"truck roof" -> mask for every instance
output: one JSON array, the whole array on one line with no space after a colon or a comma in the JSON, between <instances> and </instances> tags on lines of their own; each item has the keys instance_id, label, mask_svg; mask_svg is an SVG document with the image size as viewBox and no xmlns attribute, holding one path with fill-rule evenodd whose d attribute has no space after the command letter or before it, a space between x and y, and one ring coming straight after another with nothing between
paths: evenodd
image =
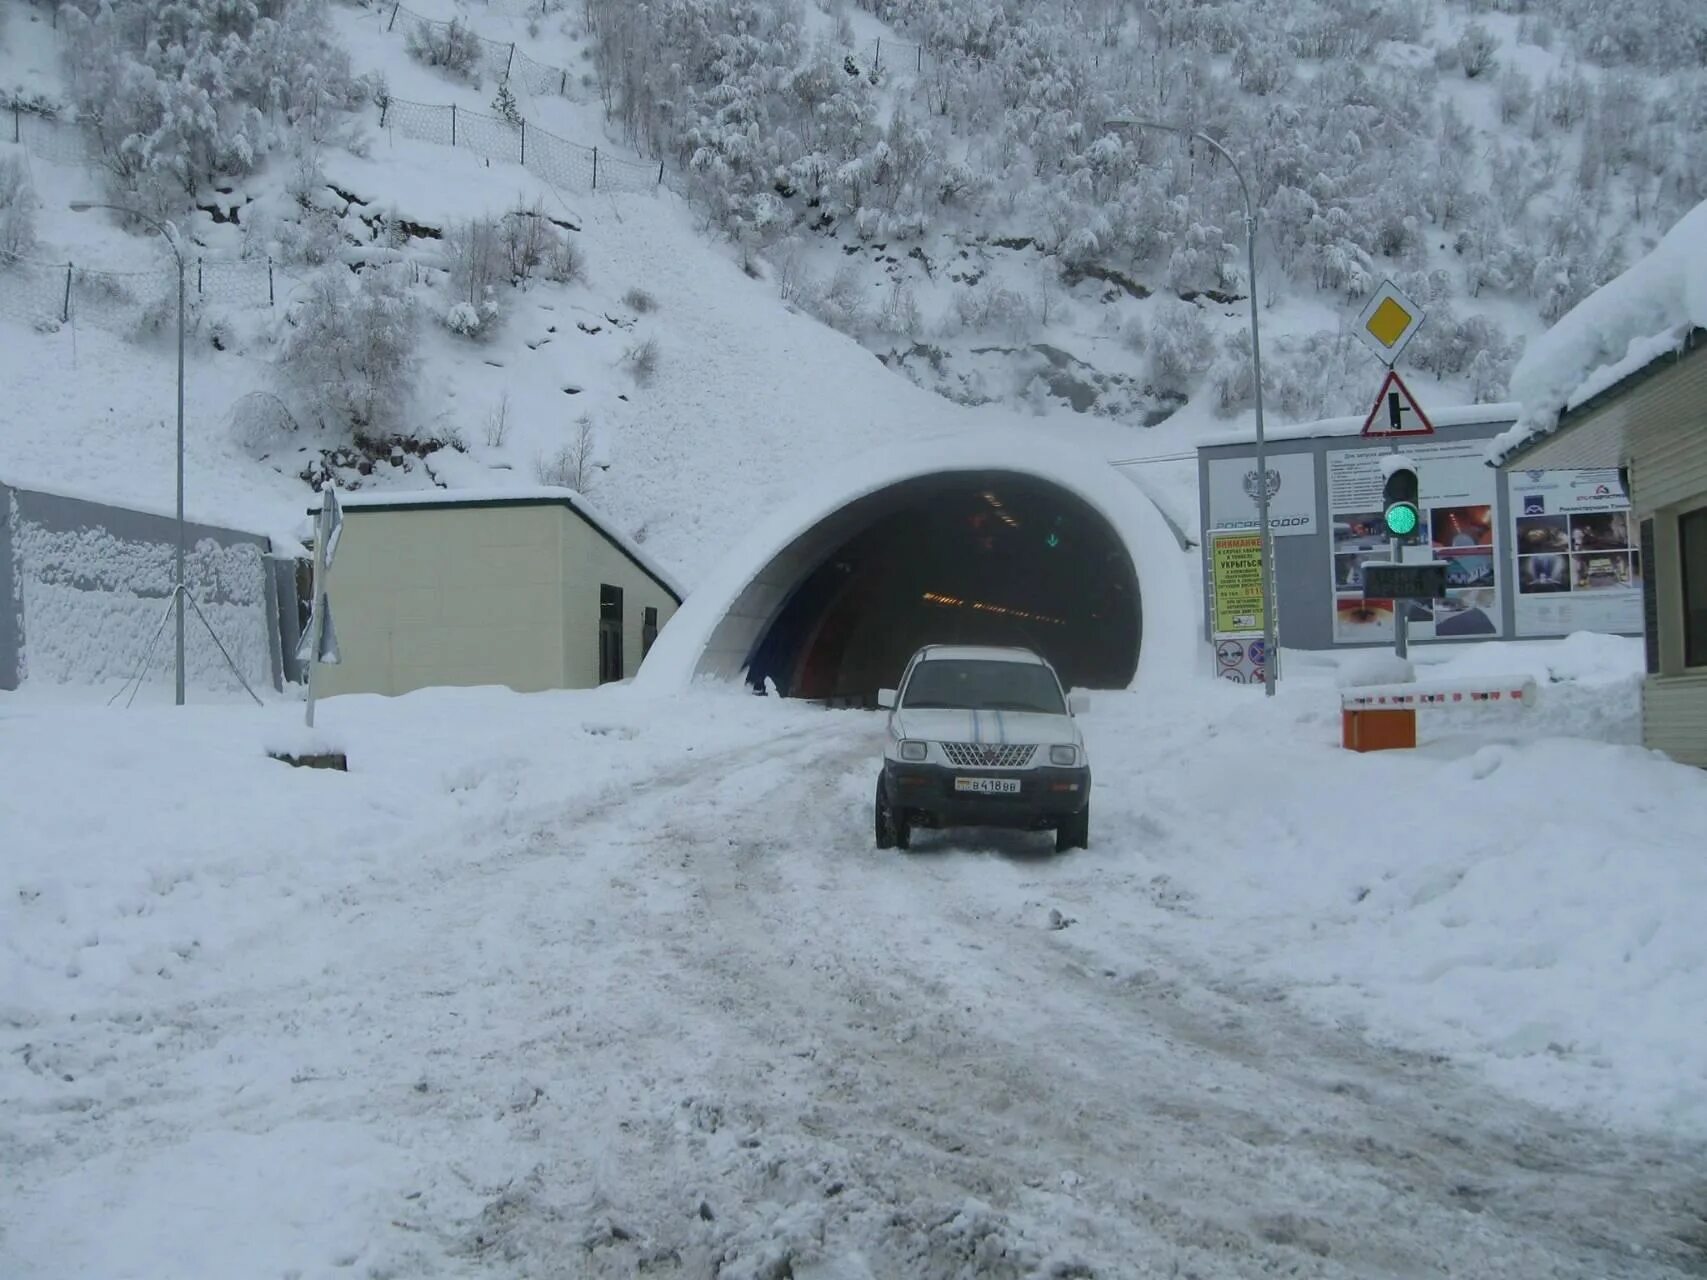
<instances>
[{"instance_id":1,"label":"truck roof","mask_svg":"<svg viewBox=\"0 0 1707 1280\"><path fill-rule=\"evenodd\" d=\"M949 659L999 661L1040 665L1047 665L1042 657L1029 649L1014 647L960 645L927 645L922 648L917 656L920 661Z\"/></svg>"}]
</instances>

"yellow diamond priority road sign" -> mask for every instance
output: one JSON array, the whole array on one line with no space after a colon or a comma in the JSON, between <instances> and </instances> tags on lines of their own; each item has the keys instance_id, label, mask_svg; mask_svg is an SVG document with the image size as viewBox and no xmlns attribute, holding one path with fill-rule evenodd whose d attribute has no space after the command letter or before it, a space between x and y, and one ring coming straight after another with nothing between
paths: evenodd
<instances>
[{"instance_id":1,"label":"yellow diamond priority road sign","mask_svg":"<svg viewBox=\"0 0 1707 1280\"><path fill-rule=\"evenodd\" d=\"M1371 298L1360 314L1355 329L1357 336L1391 367L1426 317L1423 309L1413 302L1390 281L1386 281Z\"/></svg>"}]
</instances>

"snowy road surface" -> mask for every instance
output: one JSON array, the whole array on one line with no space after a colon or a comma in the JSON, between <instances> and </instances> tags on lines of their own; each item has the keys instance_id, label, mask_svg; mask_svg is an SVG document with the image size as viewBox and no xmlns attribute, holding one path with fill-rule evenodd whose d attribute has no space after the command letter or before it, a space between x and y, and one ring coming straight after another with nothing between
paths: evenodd
<instances>
[{"instance_id":1,"label":"snowy road surface","mask_svg":"<svg viewBox=\"0 0 1707 1280\"><path fill-rule=\"evenodd\" d=\"M261 857L262 801L165 795L160 812L198 808L207 849L195 866L149 857L114 924L96 925L92 883L37 866L6 922L33 946L0 1008L0 1273L10 1277L720 1276L732 1280L1006 1276L1645 1277L1707 1276L1707 1160L1698 1141L1540 1108L1445 1055L1383 1046L1345 1020L1314 1016L1299 991L1215 942L1207 883L1163 872L1175 782L1183 720L1151 736L1119 732L1121 709L1089 721L1100 787L1091 851L1057 859L1046 836L924 837L912 855L876 852L868 828L879 720L724 697L691 704L687 725L610 697L560 733L582 744L427 779L453 796L441 812L421 810L401 772L353 805L361 779L285 772L289 808L325 814ZM130 759L129 720L83 782L96 811ZM1583 743L1584 767L1677 770L1631 750ZM67 927L82 959L69 978L49 942ZM608 742L607 764L573 768L589 741ZM221 726L179 748L215 758ZM38 929L28 912L49 899L60 923ZM93 967L103 945L123 948L123 965ZM40 719L0 719L13 738ZM374 706L455 710L418 699ZM124 931L170 918L144 941Z\"/></svg>"}]
</instances>

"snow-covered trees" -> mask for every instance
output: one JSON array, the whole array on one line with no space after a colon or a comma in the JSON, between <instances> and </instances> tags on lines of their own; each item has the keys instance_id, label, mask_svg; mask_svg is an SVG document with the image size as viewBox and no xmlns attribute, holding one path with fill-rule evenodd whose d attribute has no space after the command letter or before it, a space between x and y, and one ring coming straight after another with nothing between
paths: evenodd
<instances>
[{"instance_id":1,"label":"snow-covered trees","mask_svg":"<svg viewBox=\"0 0 1707 1280\"><path fill-rule=\"evenodd\" d=\"M347 56L329 39L324 0L68 0L61 8L68 69L77 112L99 139L106 168L118 190L172 212L218 175L245 173L287 136L330 137L363 91L351 75Z\"/></svg>"},{"instance_id":2,"label":"snow-covered trees","mask_svg":"<svg viewBox=\"0 0 1707 1280\"><path fill-rule=\"evenodd\" d=\"M332 430L373 437L398 428L405 422L417 357L417 309L401 268L368 269L355 278L346 268L335 264L312 276L302 297L289 311L278 367L309 420Z\"/></svg>"},{"instance_id":3,"label":"snow-covered trees","mask_svg":"<svg viewBox=\"0 0 1707 1280\"><path fill-rule=\"evenodd\" d=\"M1189 392L1211 364L1215 348L1214 335L1201 308L1193 304L1175 300L1167 300L1159 305L1150 324L1136 327L1129 336L1133 345L1148 355L1150 381L1157 391L1177 394Z\"/></svg>"},{"instance_id":4,"label":"snow-covered trees","mask_svg":"<svg viewBox=\"0 0 1707 1280\"><path fill-rule=\"evenodd\" d=\"M851 46L851 32L803 22L802 0L584 0L608 112L635 142L677 158L689 193L741 246L745 260L784 244L775 278L786 297L848 332L910 331L920 300L856 265L814 280L809 247L816 236L917 242L936 229L959 229L1029 239L1051 269L1081 278L1111 271L1150 290L1244 290L1239 184L1218 154L1173 135L1107 125L1133 116L1187 122L1224 141L1238 156L1260 216L1265 295L1315 288L1333 305L1354 310L1382 278L1450 266L1453 297L1499 294L1550 317L1603 276L1624 200L1639 220L1659 222L1707 184L1707 85L1693 98L1685 75L1661 92L1623 69L1687 62L1687 55L1656 51L1662 24L1643 13L1620 27L1596 0L1479 0L1440 16L1410 0L1065 0L1045 7L1008 0L857 0L923 49L911 62ZM961 285L933 318L948 333L1024 333L1037 323L1031 282L1008 278ZM1452 332L1439 335L1429 361L1489 391L1502 381L1502 337ZM1686 51L1707 26L1700 0L1652 0ZM1511 26L1480 14L1517 14L1516 43L1551 41L1554 70L1525 75ZM1162 358L1166 381L1200 380L1207 363L1188 344ZM1339 350L1327 340L1295 349L1299 369Z\"/></svg>"}]
</instances>

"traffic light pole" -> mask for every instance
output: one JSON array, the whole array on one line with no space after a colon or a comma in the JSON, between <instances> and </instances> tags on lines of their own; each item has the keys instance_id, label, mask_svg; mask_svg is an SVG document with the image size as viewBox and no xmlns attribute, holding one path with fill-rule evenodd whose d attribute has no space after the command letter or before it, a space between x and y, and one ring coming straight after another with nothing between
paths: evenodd
<instances>
[{"instance_id":1,"label":"traffic light pole","mask_svg":"<svg viewBox=\"0 0 1707 1280\"><path fill-rule=\"evenodd\" d=\"M1395 619L1395 654L1400 659L1406 659L1408 655L1408 616L1410 604L1408 600L1393 600ZM1390 553L1393 564L1403 563L1403 541L1395 536L1390 543Z\"/></svg>"}]
</instances>

